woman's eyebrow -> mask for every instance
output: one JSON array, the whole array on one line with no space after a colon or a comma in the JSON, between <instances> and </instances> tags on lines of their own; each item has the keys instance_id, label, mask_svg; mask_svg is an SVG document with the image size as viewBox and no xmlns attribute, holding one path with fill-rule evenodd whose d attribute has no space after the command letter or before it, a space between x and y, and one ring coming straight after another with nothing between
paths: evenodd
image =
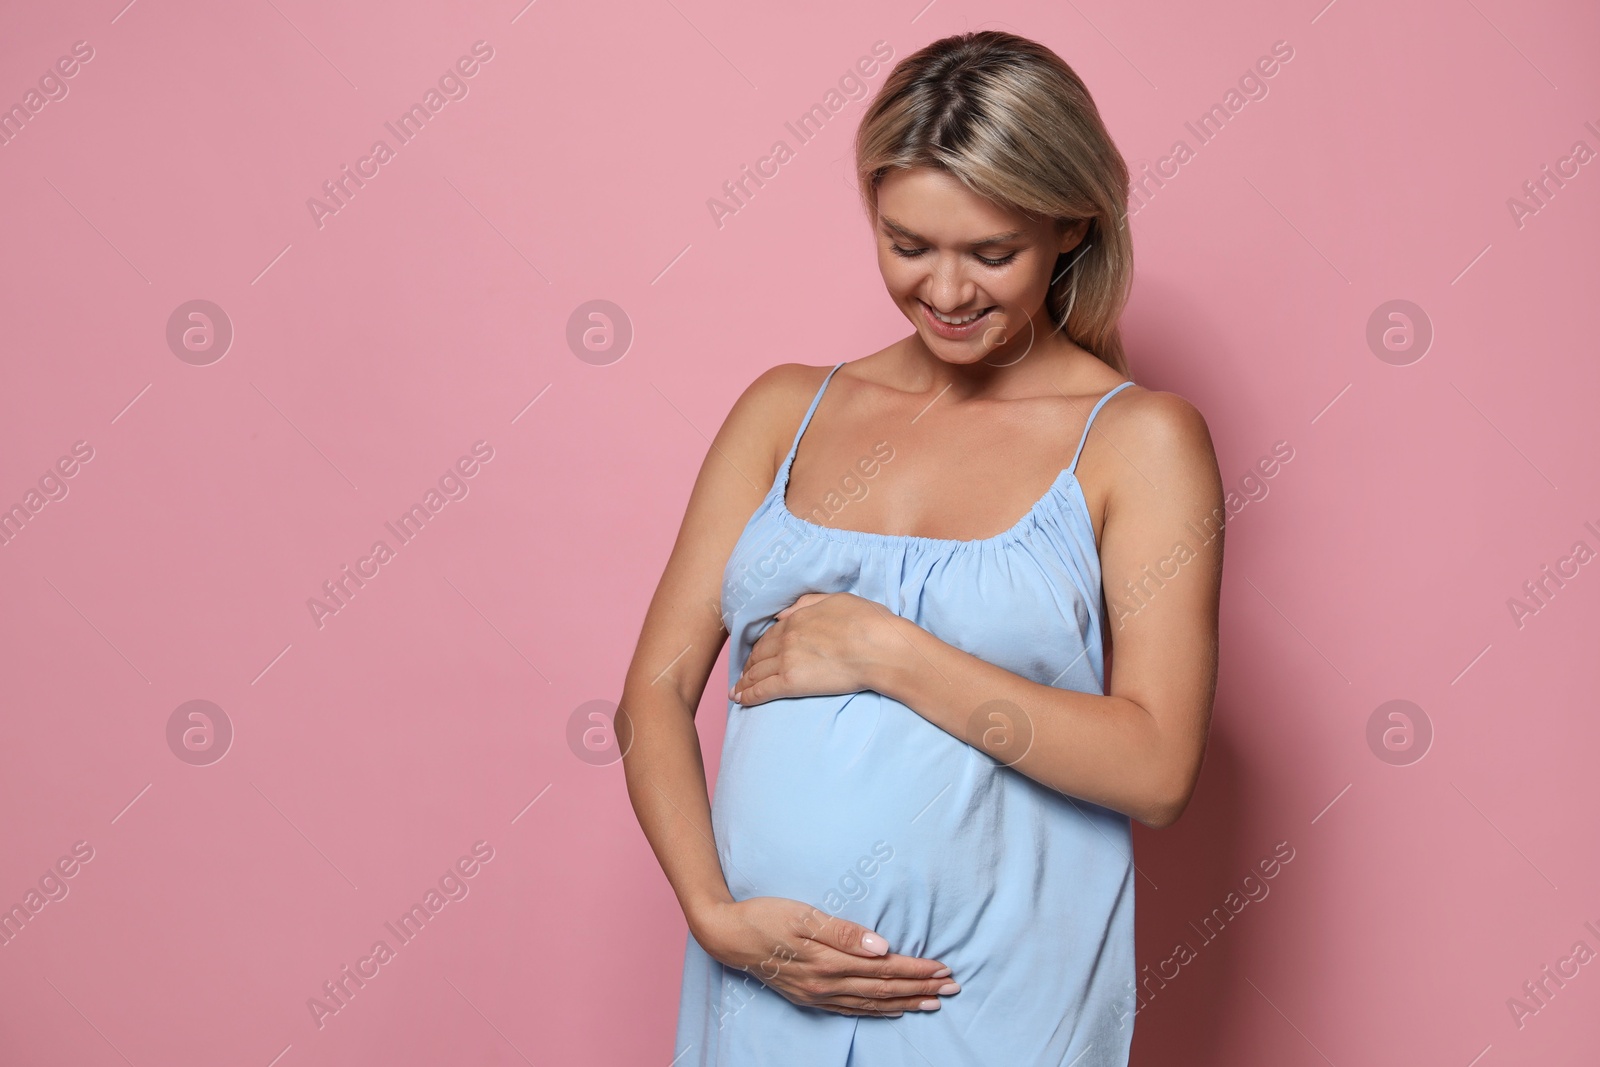
<instances>
[{"instance_id":1,"label":"woman's eyebrow","mask_svg":"<svg viewBox=\"0 0 1600 1067\"><path fill-rule=\"evenodd\" d=\"M977 247L1009 241L1026 235L1026 231L1020 230L1015 230L989 236L969 243L968 247ZM880 216L880 220L884 226L910 241L921 242L927 240L922 236L901 225L885 216Z\"/></svg>"}]
</instances>

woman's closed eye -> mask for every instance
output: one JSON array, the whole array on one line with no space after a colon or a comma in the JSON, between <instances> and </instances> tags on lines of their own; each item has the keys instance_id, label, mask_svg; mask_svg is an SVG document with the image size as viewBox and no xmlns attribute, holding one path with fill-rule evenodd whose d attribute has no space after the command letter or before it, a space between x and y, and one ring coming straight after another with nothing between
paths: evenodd
<instances>
[{"instance_id":1,"label":"woman's closed eye","mask_svg":"<svg viewBox=\"0 0 1600 1067\"><path fill-rule=\"evenodd\" d=\"M1018 253L1013 251L1000 258L990 258L975 254L975 258L986 265L993 267L999 267L1007 264L1014 260ZM895 255L905 258L914 258L923 254L926 248L906 249L897 244L891 243L890 248Z\"/></svg>"}]
</instances>

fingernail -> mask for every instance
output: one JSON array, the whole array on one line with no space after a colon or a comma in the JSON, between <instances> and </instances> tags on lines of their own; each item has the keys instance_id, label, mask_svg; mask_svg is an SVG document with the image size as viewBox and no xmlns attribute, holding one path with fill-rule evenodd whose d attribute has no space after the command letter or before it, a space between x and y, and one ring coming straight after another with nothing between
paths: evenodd
<instances>
[{"instance_id":1,"label":"fingernail","mask_svg":"<svg viewBox=\"0 0 1600 1067\"><path fill-rule=\"evenodd\" d=\"M888 950L887 942L876 934L867 933L862 936L862 946L872 953L879 955L886 954Z\"/></svg>"},{"instance_id":2,"label":"fingernail","mask_svg":"<svg viewBox=\"0 0 1600 1067\"><path fill-rule=\"evenodd\" d=\"M933 999L921 1001L919 1004L919 1010L937 1010L940 1006L940 1001Z\"/></svg>"},{"instance_id":3,"label":"fingernail","mask_svg":"<svg viewBox=\"0 0 1600 1067\"><path fill-rule=\"evenodd\" d=\"M945 984L938 988L937 992L942 995L953 994L960 991L960 984L953 982Z\"/></svg>"},{"instance_id":4,"label":"fingernail","mask_svg":"<svg viewBox=\"0 0 1600 1067\"><path fill-rule=\"evenodd\" d=\"M931 977L937 978L949 976L952 972L948 966L944 966L932 973Z\"/></svg>"}]
</instances>

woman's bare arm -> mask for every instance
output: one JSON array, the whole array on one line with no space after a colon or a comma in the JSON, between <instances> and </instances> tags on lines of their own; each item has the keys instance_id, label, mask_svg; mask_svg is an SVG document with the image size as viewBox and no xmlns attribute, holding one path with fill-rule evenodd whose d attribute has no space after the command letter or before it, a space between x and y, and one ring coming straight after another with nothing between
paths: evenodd
<instances>
[{"instance_id":1,"label":"woman's bare arm","mask_svg":"<svg viewBox=\"0 0 1600 1067\"><path fill-rule=\"evenodd\" d=\"M960 991L941 961L894 953L884 939L862 925L828 914L808 902L765 896L733 901L715 848L705 772L693 715L727 635L719 610L723 571L741 532L770 487L809 400L827 369L788 363L765 372L735 403L702 464L675 545L647 613L625 683L615 722L630 799L643 830L681 905L692 935L707 952L725 965L747 971L793 1002L849 1015L897 1015L909 1010L938 1010L940 997Z\"/></svg>"},{"instance_id":2,"label":"woman's bare arm","mask_svg":"<svg viewBox=\"0 0 1600 1067\"><path fill-rule=\"evenodd\" d=\"M713 841L707 781L693 715L728 634L719 611L723 571L741 531L771 485L781 456L775 445L795 403L787 399L805 384L807 368L786 364L763 373L735 403L708 450L693 487L677 538L646 614L624 685L615 725L630 799L642 828L692 927L707 906L731 900Z\"/></svg>"}]
</instances>

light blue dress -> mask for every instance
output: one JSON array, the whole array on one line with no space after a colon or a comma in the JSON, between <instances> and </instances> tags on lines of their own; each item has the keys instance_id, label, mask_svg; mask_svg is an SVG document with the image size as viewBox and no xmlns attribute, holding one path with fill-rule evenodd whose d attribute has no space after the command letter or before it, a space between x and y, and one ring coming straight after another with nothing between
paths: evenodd
<instances>
[{"instance_id":1,"label":"light blue dress","mask_svg":"<svg viewBox=\"0 0 1600 1067\"><path fill-rule=\"evenodd\" d=\"M780 699L746 708L729 700L727 727L711 811L717 850L733 898L790 897L879 932L896 953L941 960L962 988L936 1010L875 1019L796 1005L746 972L724 967L688 938L672 1067L922 1067L952 1065L1119 1067L1127 1062L1135 1012L1134 891L1130 818L1051 789L947 733L894 699L866 692ZM1089 507L1074 473L1089 425L1069 465L1016 526L992 538L964 541L853 531L819 525L796 516L784 500L795 451L840 363L831 370L809 407L775 482L746 525L726 565L721 610L731 638L730 687L774 615L804 593L846 591L877 602L955 647L1039 683L1103 695L1102 633L1107 620ZM1101 397L1088 418L1092 419L1128 381Z\"/></svg>"}]
</instances>

